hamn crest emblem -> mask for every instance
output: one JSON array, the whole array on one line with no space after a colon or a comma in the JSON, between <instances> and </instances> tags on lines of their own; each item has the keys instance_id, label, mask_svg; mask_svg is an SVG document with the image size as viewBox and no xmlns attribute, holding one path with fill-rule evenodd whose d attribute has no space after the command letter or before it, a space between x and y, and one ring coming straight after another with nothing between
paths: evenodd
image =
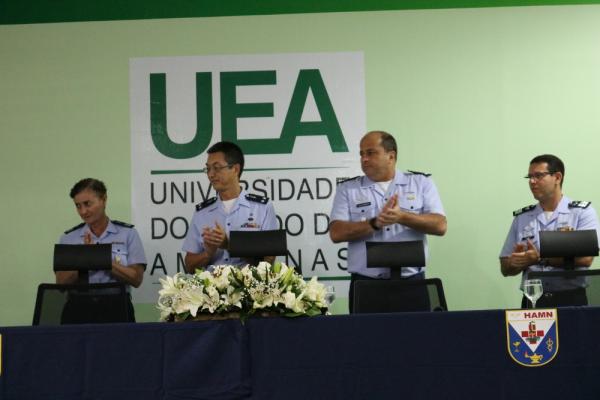
<instances>
[{"instance_id":1,"label":"hamn crest emblem","mask_svg":"<svg viewBox=\"0 0 600 400\"><path fill-rule=\"evenodd\" d=\"M506 326L507 346L509 354L514 361L521 365L529 367L539 367L547 364L555 358L557 354L559 345L558 328L558 317L556 309L534 309L530 310L506 310L505 314L506 322Z\"/></svg>"}]
</instances>

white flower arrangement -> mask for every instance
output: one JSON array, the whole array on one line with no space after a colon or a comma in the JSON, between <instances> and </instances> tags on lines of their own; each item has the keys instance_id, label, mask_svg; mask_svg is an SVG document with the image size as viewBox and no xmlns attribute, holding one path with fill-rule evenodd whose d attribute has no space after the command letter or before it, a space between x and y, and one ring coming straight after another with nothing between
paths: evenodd
<instances>
[{"instance_id":1,"label":"white flower arrangement","mask_svg":"<svg viewBox=\"0 0 600 400\"><path fill-rule=\"evenodd\" d=\"M160 280L163 288L159 291L158 308L161 313L161 321L178 321L196 318L202 315L220 316L238 312L242 319L252 315L265 313L285 316L318 315L327 311L326 292L324 285L318 282L316 276L307 282L293 269L281 263L270 264L262 261L256 266L246 266L240 269L230 265L216 266L212 271L198 270L193 275L181 273Z\"/></svg>"}]
</instances>

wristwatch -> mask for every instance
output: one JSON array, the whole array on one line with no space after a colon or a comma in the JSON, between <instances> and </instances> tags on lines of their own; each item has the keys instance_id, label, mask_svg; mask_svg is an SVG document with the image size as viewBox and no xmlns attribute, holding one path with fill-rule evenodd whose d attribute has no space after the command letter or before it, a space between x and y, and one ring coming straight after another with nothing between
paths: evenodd
<instances>
[{"instance_id":1,"label":"wristwatch","mask_svg":"<svg viewBox=\"0 0 600 400\"><path fill-rule=\"evenodd\" d=\"M374 217L368 220L369 224L373 229L377 231L381 229L376 225L376 217Z\"/></svg>"}]
</instances>

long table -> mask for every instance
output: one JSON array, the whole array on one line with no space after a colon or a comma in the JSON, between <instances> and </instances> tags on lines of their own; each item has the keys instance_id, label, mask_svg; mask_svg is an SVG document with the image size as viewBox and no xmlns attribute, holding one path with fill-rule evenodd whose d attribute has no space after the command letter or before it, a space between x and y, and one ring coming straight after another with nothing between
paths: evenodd
<instances>
[{"instance_id":1,"label":"long table","mask_svg":"<svg viewBox=\"0 0 600 400\"><path fill-rule=\"evenodd\" d=\"M129 400L234 399L497 399L533 398L556 399L600 399L600 308L563 308L558 312L559 348L556 358L545 366L534 368L517 365L507 353L505 314L502 310L458 312L328 316L305 318L274 318L252 319L243 324L236 320L175 323L123 324L50 327L16 327L0 328L2 344L0 386L0 399L12 400L35 399L125 399Z\"/></svg>"}]
</instances>

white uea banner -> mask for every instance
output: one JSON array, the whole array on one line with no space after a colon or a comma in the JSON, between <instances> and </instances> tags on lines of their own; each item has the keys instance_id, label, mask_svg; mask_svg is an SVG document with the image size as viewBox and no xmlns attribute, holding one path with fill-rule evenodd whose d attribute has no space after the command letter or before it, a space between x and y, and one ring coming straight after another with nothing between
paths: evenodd
<instances>
[{"instance_id":1,"label":"white uea banner","mask_svg":"<svg viewBox=\"0 0 600 400\"><path fill-rule=\"evenodd\" d=\"M130 60L130 86L132 173L132 219L142 238L148 262L142 288L133 292L136 303L156 302L160 278L183 270L184 255L181 249L196 204L216 195L203 171L210 145L223 140L238 143L245 155L245 168L241 178L243 187L252 193L268 197L273 201L280 227L287 230L288 255L277 258L289 265L301 267L304 276L346 276L346 244L333 244L328 235L329 215L337 181L360 174L359 141L365 130L365 94L363 53L337 53L244 55L138 58Z\"/></svg>"}]
</instances>

